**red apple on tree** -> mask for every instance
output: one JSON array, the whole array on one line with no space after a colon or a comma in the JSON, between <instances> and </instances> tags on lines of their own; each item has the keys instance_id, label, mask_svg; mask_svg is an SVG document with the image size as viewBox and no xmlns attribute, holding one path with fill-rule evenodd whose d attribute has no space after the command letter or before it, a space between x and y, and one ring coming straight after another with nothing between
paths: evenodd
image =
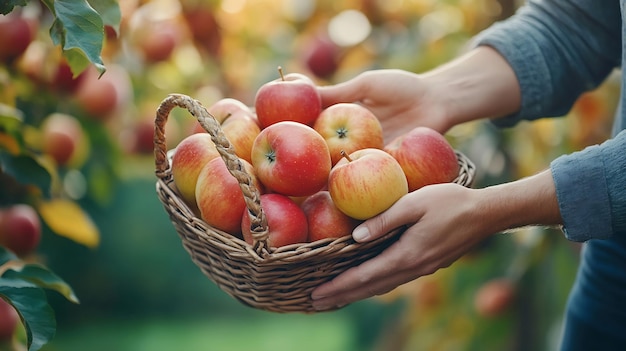
<instances>
[{"instance_id":1,"label":"red apple on tree","mask_svg":"<svg viewBox=\"0 0 626 351\"><path fill-rule=\"evenodd\" d=\"M261 195L260 202L267 219L269 230L267 242L270 247L280 247L292 244L306 242L308 234L307 219L303 211L293 200L286 196L274 193ZM253 244L253 238L251 232L251 222L247 211L244 211L241 222L241 226L244 240L249 244Z\"/></svg>"},{"instance_id":2,"label":"red apple on tree","mask_svg":"<svg viewBox=\"0 0 626 351\"><path fill-rule=\"evenodd\" d=\"M16 11L7 15L0 15L0 61L7 62L14 60L22 54L27 48L35 36L36 32L34 24L28 22L29 20Z\"/></svg>"},{"instance_id":3,"label":"red apple on tree","mask_svg":"<svg viewBox=\"0 0 626 351\"><path fill-rule=\"evenodd\" d=\"M100 74L94 67L90 66L84 73L79 84L74 93L75 100L89 118L96 120L103 121L109 120L117 109L131 101L132 95L132 84L129 75L125 68L119 65L109 64L105 73L100 78Z\"/></svg>"},{"instance_id":4,"label":"red apple on tree","mask_svg":"<svg viewBox=\"0 0 626 351\"><path fill-rule=\"evenodd\" d=\"M300 123L289 121L284 121L271 125L260 132L253 144L251 158L259 179L265 186L273 191L284 195L297 197L311 195L320 190L326 185L331 167L331 160L327 145L324 139L312 128Z\"/></svg>"},{"instance_id":5,"label":"red apple on tree","mask_svg":"<svg viewBox=\"0 0 626 351\"><path fill-rule=\"evenodd\" d=\"M408 193L408 186L406 178L399 163L389 154L379 149L369 148L355 151L349 155L345 155L331 170L328 181L328 188L333 201L342 212L353 218L364 220L372 217L384 211L390 207L399 199Z\"/></svg>"},{"instance_id":6,"label":"red apple on tree","mask_svg":"<svg viewBox=\"0 0 626 351\"><path fill-rule=\"evenodd\" d=\"M311 72L316 76L322 78L329 78L338 70L341 52L340 47L329 38L328 35L315 35L307 45L303 54L303 60Z\"/></svg>"},{"instance_id":7,"label":"red apple on tree","mask_svg":"<svg viewBox=\"0 0 626 351\"><path fill-rule=\"evenodd\" d=\"M57 165L63 166L68 164L73 157L77 154L79 147L83 141L84 135L82 128L77 119L72 116L60 113L53 113L44 120L41 127L42 133L42 151L52 157L55 161Z\"/></svg>"},{"instance_id":8,"label":"red apple on tree","mask_svg":"<svg viewBox=\"0 0 626 351\"><path fill-rule=\"evenodd\" d=\"M172 157L171 164L172 175L174 183L180 194L187 204L194 207L196 206L196 184L200 173L203 167L211 160L220 156L209 134L205 133L193 134L183 139L176 148Z\"/></svg>"},{"instance_id":9,"label":"red apple on tree","mask_svg":"<svg viewBox=\"0 0 626 351\"><path fill-rule=\"evenodd\" d=\"M182 2L183 10L183 15L187 23L195 43L200 48L204 50L214 57L220 57L222 38L221 28L215 15L216 12L214 6L198 2L191 3L189 2Z\"/></svg>"},{"instance_id":10,"label":"red apple on tree","mask_svg":"<svg viewBox=\"0 0 626 351\"><path fill-rule=\"evenodd\" d=\"M351 233L361 221L350 217L339 210L335 205L328 191L322 190L306 198L300 205L306 215L308 224L308 241L313 242L321 239L330 238L337 238L352 234Z\"/></svg>"},{"instance_id":11,"label":"red apple on tree","mask_svg":"<svg viewBox=\"0 0 626 351\"><path fill-rule=\"evenodd\" d=\"M506 278L496 278L487 282L479 288L475 296L474 303L474 307L479 315L485 317L494 317L503 314L510 306L514 300L516 287L514 282Z\"/></svg>"},{"instance_id":12,"label":"red apple on tree","mask_svg":"<svg viewBox=\"0 0 626 351\"><path fill-rule=\"evenodd\" d=\"M383 149L393 156L401 165L407 178L409 186L409 191L413 191L427 185L440 183L451 182L459 175L459 166L457 157L455 152L444 136L432 129L425 127L417 127L405 134L397 137Z\"/></svg>"},{"instance_id":13,"label":"red apple on tree","mask_svg":"<svg viewBox=\"0 0 626 351\"><path fill-rule=\"evenodd\" d=\"M314 83L308 78L300 74L291 74L283 75L281 67L279 71L281 78L264 84L258 89L255 98L255 110L262 129L280 121L293 121L312 126L322 109L321 98Z\"/></svg>"},{"instance_id":14,"label":"red apple on tree","mask_svg":"<svg viewBox=\"0 0 626 351\"><path fill-rule=\"evenodd\" d=\"M0 210L0 245L20 256L26 255L34 251L39 244L41 237L41 223L38 214L32 206L24 204L17 204Z\"/></svg>"},{"instance_id":15,"label":"red apple on tree","mask_svg":"<svg viewBox=\"0 0 626 351\"><path fill-rule=\"evenodd\" d=\"M202 218L209 225L238 237L241 237L241 225L242 215L245 211L246 207L242 191L237 180L229 171L221 157L218 157L211 160L203 167L198 176L195 193L196 202ZM255 175L254 170L251 164L245 160L241 160L245 170L252 178L257 189L262 193L262 187Z\"/></svg>"},{"instance_id":16,"label":"red apple on tree","mask_svg":"<svg viewBox=\"0 0 626 351\"><path fill-rule=\"evenodd\" d=\"M342 158L341 153L342 149L348 154L360 149L371 148L383 149L384 145L382 126L374 114L366 108L355 103L339 103L328 107L321 112L313 127L326 141L330 152L333 166Z\"/></svg>"},{"instance_id":17,"label":"red apple on tree","mask_svg":"<svg viewBox=\"0 0 626 351\"><path fill-rule=\"evenodd\" d=\"M19 315L18 314L14 307L2 298L0 298L0 346L4 342L12 340L14 334L20 321Z\"/></svg>"}]
</instances>

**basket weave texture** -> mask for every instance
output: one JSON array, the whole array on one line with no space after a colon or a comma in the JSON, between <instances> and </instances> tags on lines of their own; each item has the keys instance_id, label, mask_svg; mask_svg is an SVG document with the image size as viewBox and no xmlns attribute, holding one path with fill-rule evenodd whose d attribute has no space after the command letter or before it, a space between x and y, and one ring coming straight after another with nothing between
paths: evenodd
<instances>
[{"instance_id":1,"label":"basket weave texture","mask_svg":"<svg viewBox=\"0 0 626 351\"><path fill-rule=\"evenodd\" d=\"M348 269L378 254L395 241L403 229L398 229L374 241L358 244L349 236L333 239L325 239L309 243L294 244L278 248L268 247L267 240L269 230L266 218L260 203L260 195L228 140L222 132L219 124L198 101L181 94L171 94L161 102L156 114L154 140L155 146L156 192L192 260L210 280L222 290L245 305L262 310L277 312L293 312L314 313L310 296L313 289ZM194 213L175 190L165 138L164 130L169 114L176 107L184 108L195 118L211 136L219 153L233 176L238 180L248 209L254 241L253 245L208 225ZM457 152L460 169L459 176L453 181L466 187L471 185L475 171L474 165L462 154Z\"/></svg>"}]
</instances>

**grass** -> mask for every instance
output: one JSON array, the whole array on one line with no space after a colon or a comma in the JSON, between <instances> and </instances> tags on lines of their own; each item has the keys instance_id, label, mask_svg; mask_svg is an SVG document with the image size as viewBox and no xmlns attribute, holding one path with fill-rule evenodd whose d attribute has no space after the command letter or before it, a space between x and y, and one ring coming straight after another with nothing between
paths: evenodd
<instances>
[{"instance_id":1,"label":"grass","mask_svg":"<svg viewBox=\"0 0 626 351\"><path fill-rule=\"evenodd\" d=\"M193 351L199 350L216 351L296 351L348 351L354 348L354 337L349 320L337 315L330 314L312 316L304 315L268 315L261 318L249 318L217 317L200 320L149 319L137 320L121 320L99 321L67 330L59 330L56 338L42 350L46 351L166 351L180 350Z\"/></svg>"}]
</instances>

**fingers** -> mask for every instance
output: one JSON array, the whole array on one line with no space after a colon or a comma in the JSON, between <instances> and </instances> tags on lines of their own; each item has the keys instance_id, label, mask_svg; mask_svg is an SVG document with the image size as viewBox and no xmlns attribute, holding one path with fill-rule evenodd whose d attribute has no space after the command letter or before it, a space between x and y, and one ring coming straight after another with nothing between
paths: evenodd
<instances>
[{"instance_id":1,"label":"fingers","mask_svg":"<svg viewBox=\"0 0 626 351\"><path fill-rule=\"evenodd\" d=\"M415 206L408 201L407 196L404 196L388 209L382 213L363 222L353 231L353 239L358 242L363 242L370 241L383 236L388 233L406 224L416 222L421 216L421 214L417 212Z\"/></svg>"},{"instance_id":2,"label":"fingers","mask_svg":"<svg viewBox=\"0 0 626 351\"><path fill-rule=\"evenodd\" d=\"M319 310L325 310L343 306L347 304L373 296L382 294L390 291L396 287L415 278L415 271L408 269L402 269L403 265L397 259L407 256L396 252L402 250L402 246L396 243L378 256L346 271L331 281L320 286L312 292L313 306Z\"/></svg>"},{"instance_id":3,"label":"fingers","mask_svg":"<svg viewBox=\"0 0 626 351\"><path fill-rule=\"evenodd\" d=\"M371 92L370 89L379 72L366 71L349 80L330 86L318 86L318 92L320 93L322 104L324 108L337 103L348 102L348 103L361 102L368 97Z\"/></svg>"}]
</instances>

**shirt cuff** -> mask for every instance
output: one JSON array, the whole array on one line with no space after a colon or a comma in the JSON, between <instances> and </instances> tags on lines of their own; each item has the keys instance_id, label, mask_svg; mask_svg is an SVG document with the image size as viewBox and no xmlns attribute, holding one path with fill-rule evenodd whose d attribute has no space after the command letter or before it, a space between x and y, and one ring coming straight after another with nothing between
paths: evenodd
<instances>
[{"instance_id":1,"label":"shirt cuff","mask_svg":"<svg viewBox=\"0 0 626 351\"><path fill-rule=\"evenodd\" d=\"M566 238L572 241L580 242L592 239L607 239L613 234L609 192L601 146L591 146L582 151L560 157L551 162L551 169L556 189L560 212L564 223L563 228Z\"/></svg>"}]
</instances>

